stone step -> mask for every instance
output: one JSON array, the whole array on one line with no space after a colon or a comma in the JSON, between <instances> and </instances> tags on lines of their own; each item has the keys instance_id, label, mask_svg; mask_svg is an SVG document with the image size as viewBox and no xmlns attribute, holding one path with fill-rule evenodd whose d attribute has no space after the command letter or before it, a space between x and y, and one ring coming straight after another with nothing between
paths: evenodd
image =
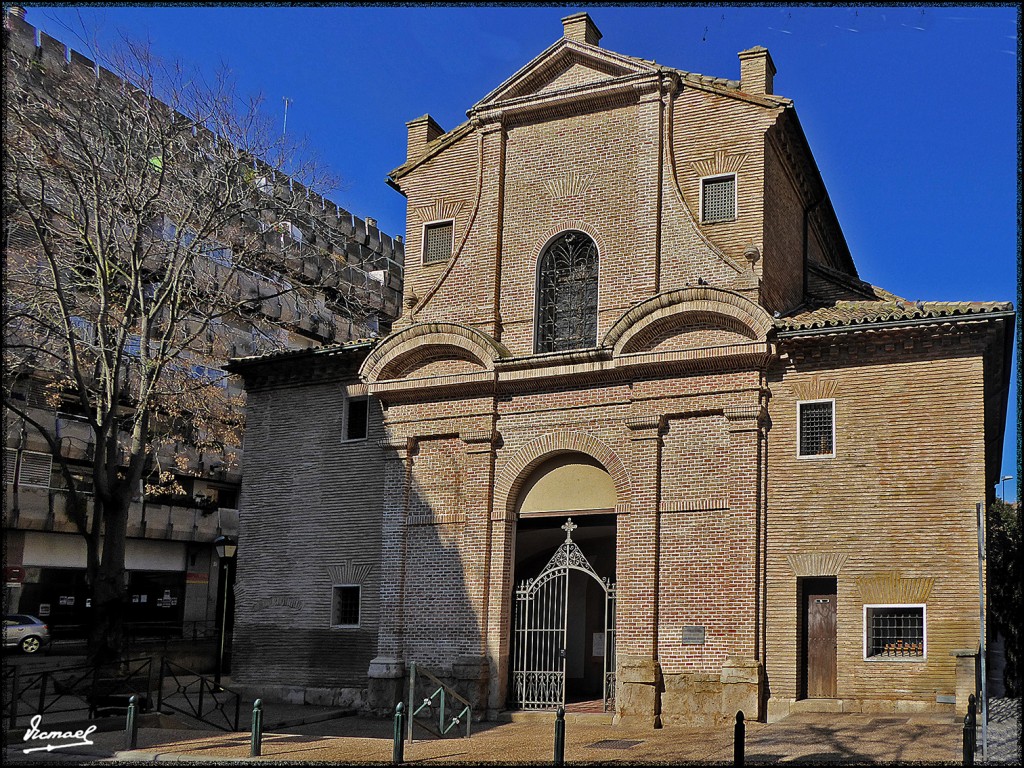
<instances>
[{"instance_id":1,"label":"stone step","mask_svg":"<svg viewBox=\"0 0 1024 768\"><path fill-rule=\"evenodd\" d=\"M844 712L844 701L840 699L813 698L815 699L803 699L792 702L790 709L790 714L799 713L840 713Z\"/></svg>"},{"instance_id":2,"label":"stone step","mask_svg":"<svg viewBox=\"0 0 1024 768\"><path fill-rule=\"evenodd\" d=\"M495 718L496 722L548 722L553 723L556 715L555 710L506 710L498 713ZM565 723L601 725L613 725L614 712L570 712L565 712Z\"/></svg>"}]
</instances>

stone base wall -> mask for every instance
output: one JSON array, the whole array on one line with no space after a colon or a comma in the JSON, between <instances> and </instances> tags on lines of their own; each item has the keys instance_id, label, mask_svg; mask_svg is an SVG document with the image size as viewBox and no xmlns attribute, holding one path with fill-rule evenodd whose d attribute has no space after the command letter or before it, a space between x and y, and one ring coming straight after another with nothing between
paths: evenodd
<instances>
[{"instance_id":1,"label":"stone base wall","mask_svg":"<svg viewBox=\"0 0 1024 768\"><path fill-rule=\"evenodd\" d=\"M418 666L419 670L428 672L469 702L475 721L483 720L486 714L489 689L489 667L486 660L479 657L463 656L448 665L428 665ZM411 666L399 660L377 657L369 667L367 694L363 711L367 714L390 717L399 701L408 703ZM417 674L417 697L431 694L437 686L426 677ZM451 702L448 708L453 709L458 706L458 702Z\"/></svg>"},{"instance_id":2,"label":"stone base wall","mask_svg":"<svg viewBox=\"0 0 1024 768\"><path fill-rule=\"evenodd\" d=\"M685 673L667 674L663 676L664 686L661 698L660 718L662 725L711 726L734 721L737 711L743 711L746 720L760 720L764 713L761 704L765 688L763 666L756 660L729 658L724 665L720 673Z\"/></svg>"},{"instance_id":3,"label":"stone base wall","mask_svg":"<svg viewBox=\"0 0 1024 768\"><path fill-rule=\"evenodd\" d=\"M781 697L770 697L767 703L767 723L774 723L792 714L803 712L824 712L840 714L870 714L874 715L913 714L954 714L955 706L952 702L896 699L804 699L798 700Z\"/></svg>"},{"instance_id":4,"label":"stone base wall","mask_svg":"<svg viewBox=\"0 0 1024 768\"><path fill-rule=\"evenodd\" d=\"M656 726L662 725L711 726L733 721L737 712L742 711L747 720L761 720L764 716L765 677L763 665L757 660L729 657L718 672L663 673L659 664L654 660L642 657L620 657L617 664L616 703L615 723Z\"/></svg>"},{"instance_id":5,"label":"stone base wall","mask_svg":"<svg viewBox=\"0 0 1024 768\"><path fill-rule=\"evenodd\" d=\"M665 675L661 704L661 721L663 725L708 726L717 725L723 722L725 718L720 709L722 690L720 675L712 673L681 673Z\"/></svg>"},{"instance_id":6,"label":"stone base wall","mask_svg":"<svg viewBox=\"0 0 1024 768\"><path fill-rule=\"evenodd\" d=\"M233 684L228 687L242 694L243 706L259 697L265 702L325 706L364 711L366 706L367 688L341 687L337 688L276 685L266 685L258 686L242 684Z\"/></svg>"}]
</instances>

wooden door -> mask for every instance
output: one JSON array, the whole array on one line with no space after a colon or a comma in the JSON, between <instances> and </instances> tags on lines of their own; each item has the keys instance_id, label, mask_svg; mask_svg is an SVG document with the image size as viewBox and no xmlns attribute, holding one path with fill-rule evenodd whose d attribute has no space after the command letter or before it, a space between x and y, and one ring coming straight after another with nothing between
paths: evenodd
<instances>
[{"instance_id":1,"label":"wooden door","mask_svg":"<svg viewBox=\"0 0 1024 768\"><path fill-rule=\"evenodd\" d=\"M806 677L808 698L834 698L836 694L836 667L837 609L836 592L810 594L806 595L806 613L807 643L806 650L807 670Z\"/></svg>"}]
</instances>

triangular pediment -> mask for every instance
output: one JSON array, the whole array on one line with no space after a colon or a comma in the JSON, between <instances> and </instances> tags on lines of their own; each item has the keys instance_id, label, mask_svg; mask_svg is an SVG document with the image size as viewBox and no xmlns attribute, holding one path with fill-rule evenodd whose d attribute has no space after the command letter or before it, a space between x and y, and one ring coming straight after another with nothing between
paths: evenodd
<instances>
[{"instance_id":1,"label":"triangular pediment","mask_svg":"<svg viewBox=\"0 0 1024 768\"><path fill-rule=\"evenodd\" d=\"M579 43L563 38L536 57L478 103L473 110L485 109L503 102L537 96L544 96L571 89L588 86L597 86L623 77L655 73L659 70L656 65L599 48L595 46Z\"/></svg>"}]
</instances>

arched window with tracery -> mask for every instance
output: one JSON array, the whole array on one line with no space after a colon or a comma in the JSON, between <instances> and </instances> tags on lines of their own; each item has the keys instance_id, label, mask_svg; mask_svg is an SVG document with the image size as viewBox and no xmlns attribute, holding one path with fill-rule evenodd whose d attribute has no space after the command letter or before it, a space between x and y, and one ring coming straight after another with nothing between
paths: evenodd
<instances>
[{"instance_id":1,"label":"arched window with tracery","mask_svg":"<svg viewBox=\"0 0 1024 768\"><path fill-rule=\"evenodd\" d=\"M596 347L597 342L598 274L598 253L596 245L590 237L581 231L569 230L560 235L548 245L539 260L535 351L540 353Z\"/></svg>"}]
</instances>

